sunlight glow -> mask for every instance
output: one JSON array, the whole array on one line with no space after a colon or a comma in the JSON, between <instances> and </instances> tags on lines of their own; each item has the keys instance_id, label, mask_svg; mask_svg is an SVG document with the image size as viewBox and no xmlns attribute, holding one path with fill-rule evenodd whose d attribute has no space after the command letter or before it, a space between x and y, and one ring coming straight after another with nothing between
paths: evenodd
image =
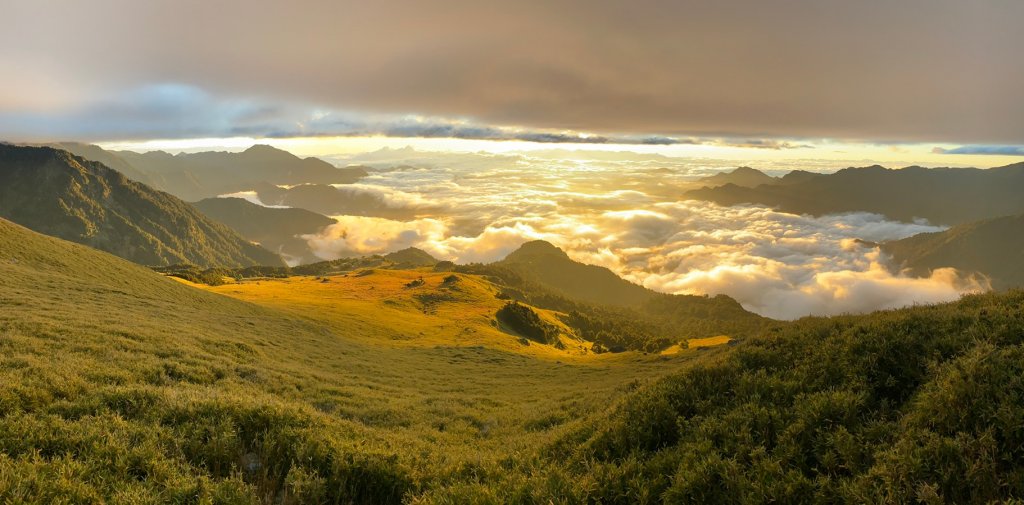
<instances>
[{"instance_id":1,"label":"sunlight glow","mask_svg":"<svg viewBox=\"0 0 1024 505\"><path fill-rule=\"evenodd\" d=\"M682 158L732 160L738 165L748 163L758 168L772 168L757 163L786 166L790 169L801 168L801 161L813 161L819 164L830 161L835 169L851 166L862 166L877 163L896 168L913 165L987 168L1020 162L1020 157L1001 155L944 154L941 150L957 147L945 144L905 144L900 146L826 140L798 142L805 148L775 149L757 148L720 143L661 145L559 143L481 140L476 139L364 136L336 137L255 138L251 137L133 140L98 142L101 147L111 150L151 151L160 150L172 153L210 151L241 151L255 144L267 144L303 156L341 156L384 149L412 148L418 151L471 153L480 152L499 154L521 152L525 153L558 149L573 152L625 152Z\"/></svg>"}]
</instances>

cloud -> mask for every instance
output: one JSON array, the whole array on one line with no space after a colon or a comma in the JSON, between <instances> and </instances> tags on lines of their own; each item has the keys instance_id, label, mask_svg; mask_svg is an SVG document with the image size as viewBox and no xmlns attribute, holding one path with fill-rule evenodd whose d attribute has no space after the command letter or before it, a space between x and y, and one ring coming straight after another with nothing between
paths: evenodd
<instances>
[{"instance_id":1,"label":"cloud","mask_svg":"<svg viewBox=\"0 0 1024 505\"><path fill-rule=\"evenodd\" d=\"M715 144L730 147L739 147L761 149L779 150L790 149L813 149L812 145L772 139L720 139L714 142Z\"/></svg>"},{"instance_id":2,"label":"cloud","mask_svg":"<svg viewBox=\"0 0 1024 505\"><path fill-rule=\"evenodd\" d=\"M516 141L547 144L620 145L656 145L697 144L770 149L795 149L809 146L781 140L678 137L629 134L600 135L571 131L559 131L483 124L460 118L406 114L379 114L327 109L302 102L275 101L266 97L219 95L195 86L177 83L160 83L119 92L67 109L0 111L0 135L19 140L49 140L60 138L80 140L128 140L235 137L275 138L380 136L402 138L443 138L496 141Z\"/></svg>"},{"instance_id":3,"label":"cloud","mask_svg":"<svg viewBox=\"0 0 1024 505\"><path fill-rule=\"evenodd\" d=\"M679 193L668 190L673 180L685 180L705 171L704 160L673 164L670 172L649 170L649 166L664 166L666 160L632 159L622 155L577 158L465 155L441 155L403 151L400 162L416 167L424 163L443 168L382 171L361 185L379 187L382 193L419 196L441 211L408 221L340 216L341 222L309 241L322 258L392 251L409 246L421 247L437 257L462 263L497 261L528 240L543 239L562 247L576 260L608 267L619 275L659 292L695 294L728 294L751 310L775 318L793 318L811 314L836 314L952 300L966 293L987 288L984 283L948 269L938 269L925 279L891 272L878 249L868 244L944 229L925 222L897 222L866 212L814 217L789 214L758 206L723 207L702 201L677 201ZM398 153L391 151L376 155L391 162Z\"/></svg>"},{"instance_id":4,"label":"cloud","mask_svg":"<svg viewBox=\"0 0 1024 505\"><path fill-rule=\"evenodd\" d=\"M72 110L83 111L118 94L166 82L186 83L225 100L253 99L272 108L242 103L231 127L242 133L263 124L262 113L293 104L312 104L316 109L472 119L482 125L520 125L531 132L592 131L601 137L623 132L647 137L824 138L1003 144L1024 139L1024 101L1018 100L1024 74L1016 49L1024 45L1024 3L1008 1L929 0L833 2L825 9L818 0L796 0L782 3L747 0L717 2L642 0L638 2L526 0L499 4L454 0L373 2L315 0L294 4L222 0L214 10L202 1L148 2L54 0L42 2L6 2L4 8L5 29L0 32L0 58L11 77L0 80L0 130L5 137L19 134L18 127L51 137L78 131ZM168 121L160 135L187 136L196 123ZM124 123L95 116L84 118L106 123L104 131L135 132Z\"/></svg>"},{"instance_id":5,"label":"cloud","mask_svg":"<svg viewBox=\"0 0 1024 505\"><path fill-rule=\"evenodd\" d=\"M976 155L991 155L1014 156L1024 156L1024 146L1006 145L968 145L949 149L938 147L933 148L932 152L938 154L953 154Z\"/></svg>"},{"instance_id":6,"label":"cloud","mask_svg":"<svg viewBox=\"0 0 1024 505\"><path fill-rule=\"evenodd\" d=\"M318 234L303 236L317 256L323 259L333 259L391 252L427 242L439 240L444 235L445 226L441 221L434 219L423 219L405 222L373 217L353 216L331 216L339 222L329 226Z\"/></svg>"},{"instance_id":7,"label":"cloud","mask_svg":"<svg viewBox=\"0 0 1024 505\"><path fill-rule=\"evenodd\" d=\"M706 270L695 269L676 276L651 276L645 283L648 287L678 293L724 293L739 299L747 309L778 319L793 319L810 315L835 315L847 313L858 313L954 300L965 293L987 290L989 286L980 280L963 276L951 268L937 269L927 278L911 278L891 273L876 249L862 254L866 264L858 268L817 271L794 269L782 262L770 260L763 264L751 263L740 265L730 264L718 265Z\"/></svg>"}]
</instances>

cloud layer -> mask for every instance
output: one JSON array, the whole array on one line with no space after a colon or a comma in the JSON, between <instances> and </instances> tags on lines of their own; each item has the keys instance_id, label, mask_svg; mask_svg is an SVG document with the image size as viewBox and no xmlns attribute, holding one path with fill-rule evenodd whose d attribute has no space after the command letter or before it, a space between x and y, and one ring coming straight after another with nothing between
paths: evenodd
<instances>
[{"instance_id":1,"label":"cloud layer","mask_svg":"<svg viewBox=\"0 0 1024 505\"><path fill-rule=\"evenodd\" d=\"M816 218L783 213L756 206L722 207L701 201L679 201L678 197L693 179L719 169L695 163L613 153L584 160L541 156L419 153L404 151L385 151L339 161L358 161L379 167L360 186L380 188L380 194L407 195L393 200L393 205L408 205L413 218L403 221L374 217L336 216L340 222L308 240L322 258L389 252L413 245L441 258L463 263L497 261L527 240L544 239L560 246L578 261L605 266L622 276L659 292L698 294L727 294L739 300L746 308L775 318L794 318L812 314L837 314L951 300L966 292L984 289L984 284L949 270L938 270L926 279L890 274L878 249L865 244L941 230L925 222L899 223L868 213L854 213Z\"/></svg>"},{"instance_id":2,"label":"cloud layer","mask_svg":"<svg viewBox=\"0 0 1024 505\"><path fill-rule=\"evenodd\" d=\"M209 109L233 117L230 127L240 129L264 116L289 117L286 104L312 104L322 109L474 119L484 125L521 125L532 130L770 138L826 138L995 144L1014 144L1024 137L1023 65L1018 53L1024 45L1024 3L998 0L865 0L853 2L730 0L711 2L693 0L472 2L461 0L371 2L311 0L300 3L231 0L159 2L46 0L5 2L0 57L6 72L0 83L0 124L46 129L51 137L74 130L73 111L108 111L112 115L88 119L108 123L108 129L133 132L131 111L119 106L122 95L178 82L205 91L218 105ZM187 136L191 120L177 125L177 109L171 108L159 135ZM444 127L430 134L457 135L482 133ZM156 104L169 102L158 92L142 98ZM225 117L206 117L214 124Z\"/></svg>"}]
</instances>

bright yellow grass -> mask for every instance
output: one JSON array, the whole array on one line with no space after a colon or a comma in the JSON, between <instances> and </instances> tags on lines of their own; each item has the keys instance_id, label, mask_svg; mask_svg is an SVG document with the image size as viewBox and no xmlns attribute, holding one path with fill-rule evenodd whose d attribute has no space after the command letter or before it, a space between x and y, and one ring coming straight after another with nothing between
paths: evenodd
<instances>
[{"instance_id":1,"label":"bright yellow grass","mask_svg":"<svg viewBox=\"0 0 1024 505\"><path fill-rule=\"evenodd\" d=\"M282 279L249 280L220 286L200 286L207 290L318 320L331 326L340 333L372 344L399 347L483 346L546 358L597 357L588 351L592 344L579 340L552 312L536 309L542 318L562 328L565 350L537 343L522 344L519 336L502 330L495 320L495 314L505 302L495 297L498 289L492 284L474 275L454 274L460 279L449 288L443 287L443 279L453 274L410 270L373 270L364 276L357 272L323 278L299 276ZM408 283L423 278L423 286L407 287ZM426 297L436 297L437 302L425 301Z\"/></svg>"},{"instance_id":2,"label":"bright yellow grass","mask_svg":"<svg viewBox=\"0 0 1024 505\"><path fill-rule=\"evenodd\" d=\"M712 347L727 344L733 340L731 337L724 335L718 335L720 336L696 339L689 339L687 342L688 348L693 349L704 347Z\"/></svg>"}]
</instances>

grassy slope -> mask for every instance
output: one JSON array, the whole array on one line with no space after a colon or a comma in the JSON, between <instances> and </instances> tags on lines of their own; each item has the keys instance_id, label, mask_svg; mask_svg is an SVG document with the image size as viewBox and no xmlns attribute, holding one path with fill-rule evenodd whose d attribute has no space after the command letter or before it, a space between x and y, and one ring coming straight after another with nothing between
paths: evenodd
<instances>
[{"instance_id":1,"label":"grassy slope","mask_svg":"<svg viewBox=\"0 0 1024 505\"><path fill-rule=\"evenodd\" d=\"M250 281L213 287L199 286L208 290L287 312L312 317L334 329L369 344L396 347L479 346L538 357L567 358L585 353L591 344L573 338L573 332L560 323L553 312L535 309L542 318L562 329L565 351L538 344L524 345L516 335L496 324L495 313L506 303L496 297L498 288L474 275L454 274L458 281L444 282L452 274L409 270L361 270L353 273L322 278L296 276L288 278ZM408 285L421 279L425 284L412 287Z\"/></svg>"},{"instance_id":2,"label":"grassy slope","mask_svg":"<svg viewBox=\"0 0 1024 505\"><path fill-rule=\"evenodd\" d=\"M104 253L39 235L0 219L0 467L0 500L69 503L150 501L254 503L260 501L386 503L423 496L436 501L480 482L515 480L529 495L546 496L552 493L539 451L593 416L639 381L679 367L688 356L670 359L629 355L583 358L543 349L535 344L524 349L506 334L467 337L437 316L422 313L411 299L404 299L412 316L378 320L358 306L345 315L319 314L321 307L312 295L299 306L267 308L196 289ZM402 335L412 334L420 320L429 332L423 341L381 341L381 330L400 326ZM384 291L406 294L394 284L412 274L370 274ZM298 279L286 281L324 289L340 287L340 279L324 283ZM466 291L483 293L488 288L480 281L463 276ZM437 279L424 273L429 288Z\"/></svg>"},{"instance_id":3,"label":"grassy slope","mask_svg":"<svg viewBox=\"0 0 1024 505\"><path fill-rule=\"evenodd\" d=\"M951 304L779 324L735 346L680 353L678 357L627 355L577 355L534 344L523 348L505 334L462 336L462 328L484 328L483 315L466 309L487 299L488 284L460 274L462 291L450 307L453 324L423 308L414 294L439 290L437 276L426 272L377 272L361 277L335 277L325 283L301 278L218 287L233 296L259 298L263 307L190 287L106 254L36 234L0 219L0 502L346 503L431 502L446 503L743 503L773 501L781 503L990 503L1024 495L1024 292L978 295ZM425 285L408 289L403 284L422 275Z\"/></svg>"},{"instance_id":4,"label":"grassy slope","mask_svg":"<svg viewBox=\"0 0 1024 505\"><path fill-rule=\"evenodd\" d=\"M1024 291L971 296L955 303L852 316L807 319L783 324L726 352L641 389L625 398L604 420L589 425L550 448L549 454L561 454L571 477L587 483L583 496L597 503L1000 503L1024 497Z\"/></svg>"}]
</instances>

